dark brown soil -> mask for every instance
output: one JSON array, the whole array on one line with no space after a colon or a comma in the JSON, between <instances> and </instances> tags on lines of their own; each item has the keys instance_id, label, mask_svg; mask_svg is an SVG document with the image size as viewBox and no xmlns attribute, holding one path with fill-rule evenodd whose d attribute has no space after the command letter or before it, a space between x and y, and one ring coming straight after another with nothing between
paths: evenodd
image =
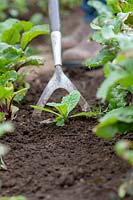
<instances>
[{"instance_id":1,"label":"dark brown soil","mask_svg":"<svg viewBox=\"0 0 133 200\"><path fill-rule=\"evenodd\" d=\"M46 84L49 77L45 75L39 80L33 81L31 89L23 102L21 109L15 121L16 129L14 133L6 135L2 141L4 143L10 146L11 150L5 158L6 163L8 168L7 171L1 171L0 174L2 181L2 187L0 196L22 195L26 196L29 200L108 200L115 192L129 170L130 169L126 162L121 161L115 154L113 148L115 140L106 141L95 136L92 130L96 123L96 119L86 119L71 121L63 127L57 127L53 124L49 125L40 125L39 121L33 120L31 116L32 112L29 106L31 104L35 104L41 93L41 91ZM101 70L91 72L83 70L79 71L71 71L70 73L66 72L89 102L96 105L95 94L103 78ZM58 101L66 92L59 90L52 98L51 100Z\"/></svg>"}]
</instances>

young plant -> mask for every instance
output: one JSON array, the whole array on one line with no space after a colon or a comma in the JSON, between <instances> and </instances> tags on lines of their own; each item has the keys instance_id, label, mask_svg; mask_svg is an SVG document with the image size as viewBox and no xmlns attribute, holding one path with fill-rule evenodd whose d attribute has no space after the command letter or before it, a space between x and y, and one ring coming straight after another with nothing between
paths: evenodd
<instances>
[{"instance_id":1,"label":"young plant","mask_svg":"<svg viewBox=\"0 0 133 200\"><path fill-rule=\"evenodd\" d=\"M98 18L92 23L92 27L95 31L91 39L99 43L103 46L99 53L96 57L89 59L85 62L87 66L91 67L95 67L100 65L104 65L104 69L105 79L98 90L97 95L98 98L102 99L102 102L107 102L107 113L99 121L100 123L94 128L94 132L99 136L105 138L111 138L118 134L127 133L133 131L133 45L132 28L133 24L132 17L132 13L133 7L132 0L126 0L122 1L118 0L107 0L107 6L102 4L98 1L94 1L90 0L89 3L90 5L95 7L99 13ZM133 146L132 142L126 141L119 141L115 146L116 154L129 162L133 167ZM133 172L131 172L124 183L120 187L118 193L120 198L124 198L127 194L133 196Z\"/></svg>"},{"instance_id":2,"label":"young plant","mask_svg":"<svg viewBox=\"0 0 133 200\"><path fill-rule=\"evenodd\" d=\"M41 58L36 56L32 56L29 50L29 43L36 37L40 35L47 34L49 33L49 30L48 25L40 25L34 26L31 22L25 21L20 21L16 19L9 19L5 21L0 23L0 122L4 120L8 120L12 119L14 114L18 109L18 108L13 105L14 101L18 103L22 100L25 95L27 90L29 89L29 84L25 81L24 76L26 75L19 72L18 74L18 72L21 68L25 66L32 65L38 66L44 64L44 60Z\"/></svg>"},{"instance_id":3,"label":"young plant","mask_svg":"<svg viewBox=\"0 0 133 200\"><path fill-rule=\"evenodd\" d=\"M15 92L14 90L13 81L17 80L16 79L16 76L12 75L17 73L14 73L16 72L10 71L4 74L6 76L0 76L3 79L0 79L0 122L2 122L6 120L12 120L15 114L18 110L18 107L14 106L13 103L14 100L19 103L20 97L25 96L27 89L25 88L19 90ZM12 79L12 83L11 81Z\"/></svg>"},{"instance_id":4,"label":"young plant","mask_svg":"<svg viewBox=\"0 0 133 200\"><path fill-rule=\"evenodd\" d=\"M14 92L12 85L9 89L9 87L0 87L0 91L5 92L7 93L5 94L4 92L4 96L0 99L0 122L2 121L6 121L11 120L13 119L16 113L19 109L18 107L13 105L13 102L15 98L18 98L16 97L20 95L22 96L20 97L25 96L27 90L26 89L26 88L20 90L16 92Z\"/></svg>"},{"instance_id":5,"label":"young plant","mask_svg":"<svg viewBox=\"0 0 133 200\"><path fill-rule=\"evenodd\" d=\"M76 90L73 91L68 95L62 98L62 99L61 103L47 103L47 106L53 107L54 109L58 111L59 112L55 112L55 111L51 109L45 108L38 106L33 106L33 105L31 106L32 108L48 112L54 114L56 116L54 121L55 121L57 126L64 126L65 122L70 118L85 116L87 117L88 115L88 117L95 116L99 113L95 112L82 112L75 114L70 115L72 114L70 114L77 105L80 99L80 93Z\"/></svg>"},{"instance_id":6,"label":"young plant","mask_svg":"<svg viewBox=\"0 0 133 200\"><path fill-rule=\"evenodd\" d=\"M38 25L34 26L31 22L25 21L20 21L16 19L8 19L5 21L0 23L0 60L1 68L0 72L3 72L9 70L13 70L18 71L21 67L29 65L33 65L37 66L43 64L44 64L44 60L42 58L35 56L31 56L31 54L29 50L29 43L35 38L40 35L50 34L49 33L49 26L47 25Z\"/></svg>"}]
</instances>

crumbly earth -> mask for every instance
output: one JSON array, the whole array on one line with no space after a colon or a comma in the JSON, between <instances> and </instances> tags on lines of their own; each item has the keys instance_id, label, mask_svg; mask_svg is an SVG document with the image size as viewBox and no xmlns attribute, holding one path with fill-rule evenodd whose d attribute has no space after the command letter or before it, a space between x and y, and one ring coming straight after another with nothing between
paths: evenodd
<instances>
[{"instance_id":1,"label":"crumbly earth","mask_svg":"<svg viewBox=\"0 0 133 200\"><path fill-rule=\"evenodd\" d=\"M0 192L0 197L5 196L22 195L26 196L29 200L117 200L116 195L118 186L125 180L127 174L130 170L130 166L128 164L117 157L114 152L114 143L121 138L126 138L133 139L132 133L128 136L120 136L112 140L104 140L96 137L92 130L97 123L97 119L85 118L70 121L63 127L57 127L53 124L40 124L40 121L52 117L51 115L42 113L42 118L34 119L32 117L32 111L29 105L36 103L42 91L52 74L53 66L51 51L49 44L44 37L40 37L40 40L35 43L35 50L42 54L46 59L45 67L36 70L26 78L31 81L31 88L21 105L18 115L14 122L16 127L15 132L5 135L1 142L8 145L10 147L10 151L4 158L7 167L6 171L0 171L0 178L2 181L2 186ZM72 80L90 104L97 106L98 102L95 97L98 88L103 79L102 70L88 71L77 69L79 70L65 70L65 72ZM71 33L80 22L81 18L81 14L78 9L77 11L63 17L62 23L63 33L67 35ZM67 93L63 90L58 90L49 101L60 101L61 97ZM132 198L126 196L125 200L131 200ZM47 17L44 22L48 22ZM79 111L80 107L75 110Z\"/></svg>"},{"instance_id":2,"label":"crumbly earth","mask_svg":"<svg viewBox=\"0 0 133 200\"><path fill-rule=\"evenodd\" d=\"M31 88L23 102L21 108L15 121L16 130L11 134L4 135L6 136L0 141L10 146L10 152L6 155L5 160L7 167L7 171L0 171L0 175L2 182L2 187L0 192L0 196L22 195L26 196L29 200L110 200L116 199L117 188L123 181L130 168L128 164L117 157L114 152L114 144L118 139L128 137L133 140L133 135L118 137L112 140L104 140L96 137L92 130L98 121L92 118L84 119L85 118L70 121L63 127L57 127L53 124L40 124L40 121L51 117L51 115L43 114L41 119L32 119L32 111L29 105L36 103L50 76L45 74L40 76L38 80L36 79L31 82ZM92 105L97 105L98 101L95 99L96 91L103 79L102 70L89 71L81 70L70 71L66 71L66 74L70 77L87 100ZM66 94L64 90L59 90L52 96L51 101L59 101L62 96ZM130 200L133 198L127 197L126 200Z\"/></svg>"}]
</instances>

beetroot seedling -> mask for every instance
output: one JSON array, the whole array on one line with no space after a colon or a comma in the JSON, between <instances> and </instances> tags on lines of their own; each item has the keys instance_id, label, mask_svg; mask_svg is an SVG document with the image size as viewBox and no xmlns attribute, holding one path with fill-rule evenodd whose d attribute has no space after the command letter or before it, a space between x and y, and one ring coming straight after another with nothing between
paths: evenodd
<instances>
[{"instance_id":1,"label":"beetroot seedling","mask_svg":"<svg viewBox=\"0 0 133 200\"><path fill-rule=\"evenodd\" d=\"M79 92L76 90L74 90L68 95L62 98L62 99L61 103L56 103L54 102L45 104L48 105L46 106L52 107L56 110L59 112L57 112L51 109L44 107L44 108L39 106L35 106L31 105L31 107L35 109L40 110L54 114L56 116L54 120L57 126L64 126L65 123L68 119L76 117L87 116L85 117L95 116L99 113L95 112L82 112L74 114L71 115L70 113L72 112L77 105L79 101L81 96Z\"/></svg>"}]
</instances>

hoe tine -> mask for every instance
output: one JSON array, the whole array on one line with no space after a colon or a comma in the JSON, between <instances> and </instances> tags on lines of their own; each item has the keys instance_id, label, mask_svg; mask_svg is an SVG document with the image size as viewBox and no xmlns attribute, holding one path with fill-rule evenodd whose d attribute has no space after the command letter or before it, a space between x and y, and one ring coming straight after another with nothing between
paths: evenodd
<instances>
[{"instance_id":1,"label":"hoe tine","mask_svg":"<svg viewBox=\"0 0 133 200\"><path fill-rule=\"evenodd\" d=\"M54 75L53 76L48 83L41 96L37 104L37 106L39 106L44 107L51 96L54 92L56 90L60 88L64 89L69 92L74 91L72 90L77 90L77 88L75 86L70 80L63 72L61 66L56 66ZM82 95L81 94L80 102L79 100L79 104L81 107L82 111L89 111L90 109L89 105ZM34 110L33 113L33 117L40 116L42 111L38 110Z\"/></svg>"}]
</instances>

